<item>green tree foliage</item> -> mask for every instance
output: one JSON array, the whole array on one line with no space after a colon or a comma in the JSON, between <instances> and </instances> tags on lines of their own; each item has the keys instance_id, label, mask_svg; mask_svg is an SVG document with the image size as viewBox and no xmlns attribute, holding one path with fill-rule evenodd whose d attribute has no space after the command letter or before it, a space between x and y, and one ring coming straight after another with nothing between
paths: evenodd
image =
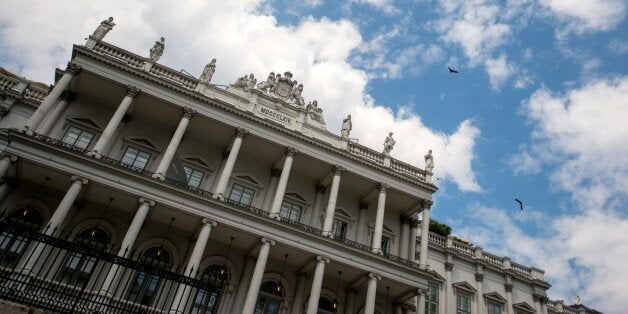
<instances>
[{"instance_id":1,"label":"green tree foliage","mask_svg":"<svg viewBox=\"0 0 628 314\"><path fill-rule=\"evenodd\" d=\"M431 219L430 222L429 227L429 231L430 231L443 236L447 236L451 234L452 229L448 225L441 223L437 220Z\"/></svg>"}]
</instances>

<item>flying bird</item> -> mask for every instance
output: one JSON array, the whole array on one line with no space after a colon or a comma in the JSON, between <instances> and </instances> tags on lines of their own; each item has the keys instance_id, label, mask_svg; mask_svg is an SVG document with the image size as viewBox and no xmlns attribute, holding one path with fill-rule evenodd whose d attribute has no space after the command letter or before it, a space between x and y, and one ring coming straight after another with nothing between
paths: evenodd
<instances>
[{"instance_id":1,"label":"flying bird","mask_svg":"<svg viewBox=\"0 0 628 314\"><path fill-rule=\"evenodd\" d=\"M450 73L457 73L455 74L460 73L456 70L455 70L448 66L448 71L449 69Z\"/></svg>"},{"instance_id":2,"label":"flying bird","mask_svg":"<svg viewBox=\"0 0 628 314\"><path fill-rule=\"evenodd\" d=\"M523 210L523 205L521 201L519 199L515 198L515 201L519 204L520 210Z\"/></svg>"}]
</instances>

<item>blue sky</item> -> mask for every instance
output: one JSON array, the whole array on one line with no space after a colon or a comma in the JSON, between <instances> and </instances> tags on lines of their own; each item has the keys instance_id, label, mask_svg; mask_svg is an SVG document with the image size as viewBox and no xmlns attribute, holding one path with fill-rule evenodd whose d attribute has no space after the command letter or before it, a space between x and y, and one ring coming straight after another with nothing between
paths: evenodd
<instances>
[{"instance_id":1,"label":"blue sky","mask_svg":"<svg viewBox=\"0 0 628 314\"><path fill-rule=\"evenodd\" d=\"M627 3L622 0L533 0L507 1L473 0L462 1L420 0L280 1L239 0L226 3L207 1L111 1L103 4L86 1L4 1L0 13L0 65L34 80L51 83L54 67L63 67L69 58L72 44L79 44L104 19L112 15L117 24L104 40L144 56L154 41L166 36L166 50L160 63L198 75L207 61L217 57L217 69L213 82L224 85L249 72L261 80L271 71L291 70L297 80L304 83L306 101L318 99L330 131L339 132L341 118L351 113L354 119L352 134L360 143L379 150L388 131L393 131L397 140L392 156L423 168L423 156L428 149L434 150L438 190L432 216L452 226L455 234L498 254L510 256L519 263L544 269L552 287L549 297L568 300L579 294L584 303L608 312L620 312L627 295L628 275L623 266L628 257L628 172L628 102L628 25L626 21ZM526 207L520 212L514 198L522 199ZM456 67L460 74L449 74L446 66Z\"/></svg>"}]
</instances>

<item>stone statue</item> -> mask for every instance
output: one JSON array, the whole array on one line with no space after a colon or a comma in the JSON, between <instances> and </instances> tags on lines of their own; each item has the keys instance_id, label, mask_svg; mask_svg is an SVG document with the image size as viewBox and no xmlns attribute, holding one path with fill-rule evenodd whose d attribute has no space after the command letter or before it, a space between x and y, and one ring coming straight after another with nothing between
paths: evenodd
<instances>
[{"instance_id":1,"label":"stone statue","mask_svg":"<svg viewBox=\"0 0 628 314\"><path fill-rule=\"evenodd\" d=\"M341 138L346 139L348 139L350 134L351 129L352 131L352 126L351 115L348 115L343 121L341 129Z\"/></svg>"},{"instance_id":2,"label":"stone statue","mask_svg":"<svg viewBox=\"0 0 628 314\"><path fill-rule=\"evenodd\" d=\"M433 159L432 150L428 150L428 153L424 156L425 162L425 170L431 173L434 167L434 163Z\"/></svg>"},{"instance_id":3,"label":"stone statue","mask_svg":"<svg viewBox=\"0 0 628 314\"><path fill-rule=\"evenodd\" d=\"M244 89L244 91L249 91L255 88L256 84L257 84L257 80L252 73L248 76L247 85Z\"/></svg>"},{"instance_id":4,"label":"stone statue","mask_svg":"<svg viewBox=\"0 0 628 314\"><path fill-rule=\"evenodd\" d=\"M303 88L303 84L300 84L293 89L291 97L293 98L293 102L300 107L306 106L305 105L304 100L301 94L302 94Z\"/></svg>"},{"instance_id":5,"label":"stone statue","mask_svg":"<svg viewBox=\"0 0 628 314\"><path fill-rule=\"evenodd\" d=\"M209 83L212 78L215 71L216 63L216 59L212 59L205 67L199 79L200 81L205 83Z\"/></svg>"},{"instance_id":6,"label":"stone statue","mask_svg":"<svg viewBox=\"0 0 628 314\"><path fill-rule=\"evenodd\" d=\"M257 88L264 92L268 92L274 85L276 83L275 78L275 73L273 72L271 72L268 76L266 81L263 81L257 85Z\"/></svg>"},{"instance_id":7,"label":"stone statue","mask_svg":"<svg viewBox=\"0 0 628 314\"><path fill-rule=\"evenodd\" d=\"M150 49L150 60L153 62L157 62L163 54L165 46L165 38L161 36L160 41L155 41L155 42L154 46Z\"/></svg>"},{"instance_id":8,"label":"stone statue","mask_svg":"<svg viewBox=\"0 0 628 314\"><path fill-rule=\"evenodd\" d=\"M306 109L311 119L317 121L322 124L324 125L325 123L322 114L322 109L317 106L317 102L318 101L314 100L307 105Z\"/></svg>"},{"instance_id":9,"label":"stone statue","mask_svg":"<svg viewBox=\"0 0 628 314\"><path fill-rule=\"evenodd\" d=\"M385 138L383 154L388 155L389 155L395 144L396 143L392 136L393 134L391 131L386 139Z\"/></svg>"},{"instance_id":10,"label":"stone statue","mask_svg":"<svg viewBox=\"0 0 628 314\"><path fill-rule=\"evenodd\" d=\"M257 81L254 77L255 76L251 73L249 76L245 75L242 77L237 79L235 83L230 85L233 87L241 89L245 91L249 91L253 88L254 88Z\"/></svg>"},{"instance_id":11,"label":"stone statue","mask_svg":"<svg viewBox=\"0 0 628 314\"><path fill-rule=\"evenodd\" d=\"M109 17L107 20L103 20L93 33L92 36L93 37L97 40L102 40L105 36L115 25L115 23L113 23L113 17Z\"/></svg>"}]
</instances>

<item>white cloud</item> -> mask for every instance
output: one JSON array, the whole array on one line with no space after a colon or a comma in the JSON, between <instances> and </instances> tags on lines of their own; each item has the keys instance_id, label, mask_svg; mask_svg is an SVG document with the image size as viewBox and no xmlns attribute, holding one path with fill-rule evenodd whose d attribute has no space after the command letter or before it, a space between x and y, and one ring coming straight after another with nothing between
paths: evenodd
<instances>
[{"instance_id":1,"label":"white cloud","mask_svg":"<svg viewBox=\"0 0 628 314\"><path fill-rule=\"evenodd\" d=\"M476 139L480 132L471 120L463 121L453 134L445 134L431 129L422 123L420 117L414 113L405 111L396 113L376 103L366 91L370 76L349 62L350 56L364 43L357 26L352 21L306 18L294 26L281 26L269 12L274 12L265 2L254 0L201 2L195 1L154 1L149 4L123 1L98 2L82 4L69 1L41 2L5 2L0 13L0 39L11 68L30 78L46 82L52 81L53 67L64 67L70 56L72 44L81 44L100 22L110 16L114 16L116 25L104 40L125 49L146 56L154 41L163 35L166 39L166 48L160 63L175 69L184 69L198 75L209 59L217 58L217 68L213 81L218 84L227 84L246 73L254 73L261 81L269 72L290 70L305 87L303 94L307 101L317 99L324 113L330 131L338 132L343 117L350 113L354 118L352 137L359 137L360 143L379 150L387 133L392 130L396 133L397 145L391 154L405 161L423 168L423 156L429 148L434 151L437 175L454 181L462 191L479 191L472 167ZM398 55L397 61L402 65L418 55L431 60L437 59L438 50L437 46L423 46Z\"/></svg>"},{"instance_id":2,"label":"white cloud","mask_svg":"<svg viewBox=\"0 0 628 314\"><path fill-rule=\"evenodd\" d=\"M539 0L540 4L550 9L558 18L566 23L566 28L561 31L569 32L573 31L579 33L590 31L607 31L614 28L622 22L625 16L626 10L626 2L623 0L592 0L582 1L560 0Z\"/></svg>"},{"instance_id":3,"label":"white cloud","mask_svg":"<svg viewBox=\"0 0 628 314\"><path fill-rule=\"evenodd\" d=\"M494 90L499 90L506 80L514 74L515 70L514 66L506 60L506 56L503 54L496 59L487 59L485 62L485 67L488 74L491 87Z\"/></svg>"},{"instance_id":4,"label":"white cloud","mask_svg":"<svg viewBox=\"0 0 628 314\"><path fill-rule=\"evenodd\" d=\"M393 5L392 0L350 0L350 2L357 3L367 4L390 15L399 14L401 11Z\"/></svg>"},{"instance_id":5,"label":"white cloud","mask_svg":"<svg viewBox=\"0 0 628 314\"><path fill-rule=\"evenodd\" d=\"M617 55L623 55L628 54L628 40L622 40L614 39L609 43L608 47L610 51Z\"/></svg>"}]
</instances>

